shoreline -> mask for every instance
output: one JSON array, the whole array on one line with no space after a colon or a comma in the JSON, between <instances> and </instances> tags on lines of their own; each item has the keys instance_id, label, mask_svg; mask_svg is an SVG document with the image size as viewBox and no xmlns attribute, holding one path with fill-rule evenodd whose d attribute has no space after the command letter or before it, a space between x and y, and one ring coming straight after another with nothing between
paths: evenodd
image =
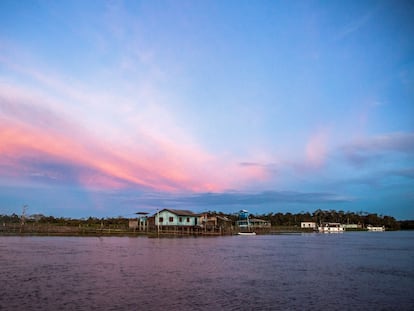
<instances>
[{"instance_id":1,"label":"shoreline","mask_svg":"<svg viewBox=\"0 0 414 311\"><path fill-rule=\"evenodd\" d=\"M5 230L0 230L0 237L14 236L27 237L35 237L37 236L42 237L46 236L67 237L145 237L149 238L168 237L180 238L181 237L208 237L231 236L237 235L239 231L225 232L190 232L186 233L167 231L155 232L157 231L148 231L144 232L140 231L133 231L118 229L99 229L79 230L79 228L72 228L77 230L64 231L54 230L54 228L48 228L47 232L43 230L38 231L32 230L24 230L20 231L12 230L11 231ZM290 228L282 228L273 228L267 231L258 231L256 235L278 235L301 234L319 233L315 231L305 230L294 230ZM351 232L369 232L366 230L349 230L342 233Z\"/></svg>"}]
</instances>

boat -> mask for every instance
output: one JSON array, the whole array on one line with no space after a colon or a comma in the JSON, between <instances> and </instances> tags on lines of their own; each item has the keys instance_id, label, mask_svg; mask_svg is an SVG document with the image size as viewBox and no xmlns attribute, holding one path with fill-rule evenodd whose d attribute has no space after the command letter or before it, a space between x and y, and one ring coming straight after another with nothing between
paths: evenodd
<instances>
[{"instance_id":1,"label":"boat","mask_svg":"<svg viewBox=\"0 0 414 311\"><path fill-rule=\"evenodd\" d=\"M319 225L318 231L322 233L338 233L343 232L345 231L343 226L339 223L325 223L320 226Z\"/></svg>"},{"instance_id":2,"label":"boat","mask_svg":"<svg viewBox=\"0 0 414 311\"><path fill-rule=\"evenodd\" d=\"M238 232L238 235L247 236L253 236L257 234L254 232Z\"/></svg>"},{"instance_id":3,"label":"boat","mask_svg":"<svg viewBox=\"0 0 414 311\"><path fill-rule=\"evenodd\" d=\"M381 232L385 231L385 227L383 226L376 226L368 225L367 228L368 231L373 232Z\"/></svg>"}]
</instances>

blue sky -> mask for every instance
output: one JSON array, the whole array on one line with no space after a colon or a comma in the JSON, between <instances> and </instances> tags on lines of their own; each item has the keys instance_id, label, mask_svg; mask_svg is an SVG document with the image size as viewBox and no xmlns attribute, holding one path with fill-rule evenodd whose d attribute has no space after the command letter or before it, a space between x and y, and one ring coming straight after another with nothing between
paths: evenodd
<instances>
[{"instance_id":1,"label":"blue sky","mask_svg":"<svg viewBox=\"0 0 414 311\"><path fill-rule=\"evenodd\" d=\"M313 211L319 208L349 211L364 211L394 216L399 219L414 219L414 22L414 4L409 1L52 1L4 1L0 1L0 213L20 212L22 205L29 204L29 212L71 217L130 215L138 211L154 212L159 207L184 208L196 211L215 210L230 212L245 208L253 213Z\"/></svg>"}]
</instances>

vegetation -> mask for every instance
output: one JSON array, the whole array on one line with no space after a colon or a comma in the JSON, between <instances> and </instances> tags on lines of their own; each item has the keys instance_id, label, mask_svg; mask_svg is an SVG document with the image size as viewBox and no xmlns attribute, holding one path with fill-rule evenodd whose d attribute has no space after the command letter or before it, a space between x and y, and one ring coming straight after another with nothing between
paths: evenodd
<instances>
[{"instance_id":1,"label":"vegetation","mask_svg":"<svg viewBox=\"0 0 414 311\"><path fill-rule=\"evenodd\" d=\"M92 217L79 219L47 216L40 214L34 214L36 215L26 216L24 219L25 224L46 224L58 226L77 226L94 227L117 228L122 229L128 227L128 219L120 216L115 218L100 218ZM11 215L0 215L0 225L7 224L20 224L22 220L21 216L14 214Z\"/></svg>"},{"instance_id":2,"label":"vegetation","mask_svg":"<svg viewBox=\"0 0 414 311\"><path fill-rule=\"evenodd\" d=\"M402 221L398 222L400 223L400 229L405 230L414 230L414 220L404 220L406 221Z\"/></svg>"},{"instance_id":3,"label":"vegetation","mask_svg":"<svg viewBox=\"0 0 414 311\"><path fill-rule=\"evenodd\" d=\"M259 218L265 220L270 221L272 226L279 226L300 227L301 222L308 221L312 221L317 223L326 222L338 222L344 224L358 224L364 227L368 225L379 226L384 226L389 230L410 229L414 229L414 221L398 221L393 217L364 212L349 212L330 210L321 210L319 209L312 213L306 212L301 212L296 214L288 213L272 213L251 215L251 217ZM59 226L72 226L94 228L128 229L128 219L122 216L111 218L99 218L93 217L78 219L48 216L40 214L37 214L25 217L25 224L45 224ZM7 224L20 224L22 220L20 215L13 214L11 215L0 215L0 225ZM208 212L227 217L233 221L237 220L237 215L233 214L227 214L220 212Z\"/></svg>"},{"instance_id":4,"label":"vegetation","mask_svg":"<svg viewBox=\"0 0 414 311\"><path fill-rule=\"evenodd\" d=\"M301 222L315 222L318 224L324 222L336 222L344 224L358 224L364 227L368 225L379 226L384 226L390 230L399 230L400 228L409 229L414 227L414 221L399 222L394 217L375 214L376 213L358 212L349 212L330 210L322 210L318 209L312 213L306 212L302 212L295 214L289 213L272 213L249 215L252 217L259 218L265 220L270 221L272 226L279 226L300 227ZM217 212L209 212L225 216L233 220L237 220L237 215L233 214L229 215Z\"/></svg>"},{"instance_id":5,"label":"vegetation","mask_svg":"<svg viewBox=\"0 0 414 311\"><path fill-rule=\"evenodd\" d=\"M400 229L400 223L395 218L390 216L378 215L374 213L358 212L359 213L330 210L321 210L319 209L312 213L302 212L297 214L285 213L272 213L260 215L255 215L255 217L270 221L273 226L300 226L300 222L310 221L318 223L327 222L335 222L345 224L359 224L366 228L367 225L380 226L385 226L387 229L396 230Z\"/></svg>"},{"instance_id":6,"label":"vegetation","mask_svg":"<svg viewBox=\"0 0 414 311\"><path fill-rule=\"evenodd\" d=\"M270 221L273 226L300 226L301 221L312 221L317 223L326 222L338 222L344 224L359 224L366 228L367 225L380 226L384 226L387 228L396 230L400 229L400 224L394 217L374 214L363 212L357 212L359 213L351 212L337 211L333 210L325 211L319 209L312 213L306 212L302 212L297 214L285 213L287 214L277 213L272 213L261 215L257 215L257 217Z\"/></svg>"}]
</instances>

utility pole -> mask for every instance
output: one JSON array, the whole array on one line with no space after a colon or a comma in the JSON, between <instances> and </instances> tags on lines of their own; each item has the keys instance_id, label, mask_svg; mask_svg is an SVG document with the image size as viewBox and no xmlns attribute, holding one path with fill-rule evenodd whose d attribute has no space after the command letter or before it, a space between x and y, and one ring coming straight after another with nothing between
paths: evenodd
<instances>
[{"instance_id":1,"label":"utility pole","mask_svg":"<svg viewBox=\"0 0 414 311\"><path fill-rule=\"evenodd\" d=\"M159 216L159 210L157 207L157 226L158 238L159 236L160 223Z\"/></svg>"}]
</instances>

